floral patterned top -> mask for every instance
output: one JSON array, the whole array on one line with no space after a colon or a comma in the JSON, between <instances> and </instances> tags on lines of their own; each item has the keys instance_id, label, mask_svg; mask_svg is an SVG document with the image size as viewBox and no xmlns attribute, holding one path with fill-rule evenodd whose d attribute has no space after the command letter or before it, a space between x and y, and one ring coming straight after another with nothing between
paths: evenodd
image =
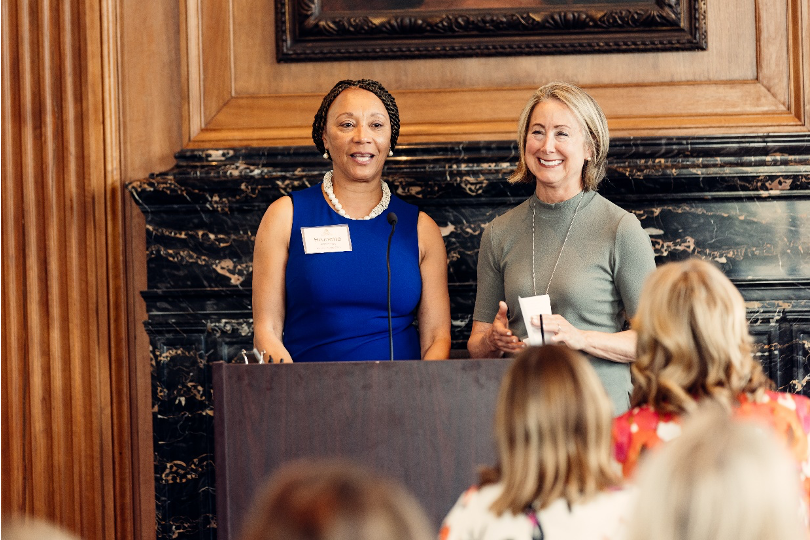
<instances>
[{"instance_id":1,"label":"floral patterned top","mask_svg":"<svg viewBox=\"0 0 810 540\"><path fill-rule=\"evenodd\" d=\"M740 405L735 410L735 417L760 421L771 427L787 443L789 451L798 463L803 494L806 500L810 500L810 399L799 395L767 391L755 402L745 395L739 397ZM614 459L620 464L624 478L631 478L644 453L680 435L682 419L680 415L669 413L660 414L648 406L639 406L632 409L615 419L613 429Z\"/></svg>"},{"instance_id":2,"label":"floral patterned top","mask_svg":"<svg viewBox=\"0 0 810 540\"><path fill-rule=\"evenodd\" d=\"M444 520L439 533L439 540L618 540L625 537L635 490L631 488L611 490L603 492L587 502L570 507L563 497L536 513L531 507L516 515L507 510L499 517L489 509L503 489L501 484L490 484L482 487L474 486L464 492Z\"/></svg>"}]
</instances>

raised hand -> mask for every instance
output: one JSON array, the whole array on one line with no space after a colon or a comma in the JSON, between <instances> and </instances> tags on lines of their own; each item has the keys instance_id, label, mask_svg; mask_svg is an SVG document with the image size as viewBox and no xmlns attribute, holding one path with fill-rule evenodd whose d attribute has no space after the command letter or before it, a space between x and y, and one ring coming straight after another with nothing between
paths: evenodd
<instances>
[{"instance_id":1,"label":"raised hand","mask_svg":"<svg viewBox=\"0 0 810 540\"><path fill-rule=\"evenodd\" d=\"M516 337L509 328L509 324L507 314L508 309L507 304L503 301L499 301L499 310L490 328L486 338L487 342L491 349L501 351L507 353L514 353L519 351L525 347L525 343Z\"/></svg>"}]
</instances>

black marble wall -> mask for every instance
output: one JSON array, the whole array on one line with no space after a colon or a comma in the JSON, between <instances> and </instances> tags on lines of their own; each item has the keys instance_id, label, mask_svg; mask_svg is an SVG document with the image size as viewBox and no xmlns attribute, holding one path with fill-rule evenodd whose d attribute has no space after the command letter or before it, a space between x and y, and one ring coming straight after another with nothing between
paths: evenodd
<instances>
[{"instance_id":1,"label":"black marble wall","mask_svg":"<svg viewBox=\"0 0 810 540\"><path fill-rule=\"evenodd\" d=\"M329 164L310 147L182 150L173 169L127 186L146 218L148 289L142 293L148 309L146 328L151 339L157 528L157 539L215 539L216 530L210 362L239 360L241 349L252 349L251 266L254 237L265 208L279 196L320 182ZM696 256L716 261L746 297L752 332L758 344L758 357L781 389L810 395L805 383L810 375L810 135L619 139L612 141L607 178L599 189L603 195L637 215L651 237L658 262ZM387 162L384 178L399 196L418 205L440 225L448 251L454 352L463 356L474 302L476 257L482 226L527 197L532 186L511 186L505 180L516 161L516 144L492 143L401 145Z\"/></svg>"}]
</instances>

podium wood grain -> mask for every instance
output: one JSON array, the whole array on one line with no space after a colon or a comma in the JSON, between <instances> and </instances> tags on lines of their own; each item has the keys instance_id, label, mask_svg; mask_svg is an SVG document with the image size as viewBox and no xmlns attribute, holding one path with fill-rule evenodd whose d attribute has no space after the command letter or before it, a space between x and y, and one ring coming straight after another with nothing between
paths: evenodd
<instances>
[{"instance_id":1,"label":"podium wood grain","mask_svg":"<svg viewBox=\"0 0 810 540\"><path fill-rule=\"evenodd\" d=\"M494 464L496 455L492 429L498 386L512 359L458 360L433 362L411 361L385 362L350 362L315 364L213 364L216 482L218 538L235 539L256 493L268 475L285 462L306 457L345 457L402 482L421 502L437 526L463 490L476 481L478 466Z\"/></svg>"}]
</instances>

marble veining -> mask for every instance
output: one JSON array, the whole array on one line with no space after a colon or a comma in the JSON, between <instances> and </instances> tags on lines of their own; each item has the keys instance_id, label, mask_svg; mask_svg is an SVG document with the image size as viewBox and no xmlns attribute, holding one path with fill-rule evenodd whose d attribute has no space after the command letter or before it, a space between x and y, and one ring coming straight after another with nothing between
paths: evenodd
<instances>
[{"instance_id":1,"label":"marble veining","mask_svg":"<svg viewBox=\"0 0 810 540\"><path fill-rule=\"evenodd\" d=\"M320 182L329 165L312 147L193 149L178 151L174 167L126 186L144 215L146 224L147 290L142 292L149 318L145 323L151 346L157 539L216 539L211 362L242 362L241 349L252 350L252 254L256 231L267 206L277 198ZM653 242L657 263L695 256L715 261L743 293L758 360L780 389L810 395L810 138L804 134L691 137L619 138L611 141L607 177L598 191L638 217ZM439 226L447 248L454 356L464 356L475 298L477 253L481 234L489 221L529 197L532 185L512 185L505 181L517 163L517 144L499 141L474 143L424 143L397 146L383 173L393 192L430 215Z\"/></svg>"}]
</instances>

